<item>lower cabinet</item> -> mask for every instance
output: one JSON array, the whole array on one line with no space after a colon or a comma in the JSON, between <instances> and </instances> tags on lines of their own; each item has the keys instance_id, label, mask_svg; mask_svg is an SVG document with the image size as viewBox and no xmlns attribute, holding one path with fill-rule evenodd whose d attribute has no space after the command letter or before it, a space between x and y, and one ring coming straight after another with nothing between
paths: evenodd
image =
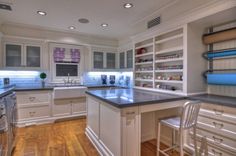
<instances>
[{"instance_id":1,"label":"lower cabinet","mask_svg":"<svg viewBox=\"0 0 236 156\"><path fill-rule=\"evenodd\" d=\"M206 137L209 146L208 151L210 156L216 156L214 155L225 156L235 156L236 154L236 108L229 107L221 105L217 105L208 103L203 103L201 107L198 119L197 132L197 138L199 142L202 137ZM193 142L192 137L188 137L187 142L187 146L192 147L193 147ZM192 130L189 131L189 136L192 136L193 134Z\"/></svg>"},{"instance_id":2,"label":"lower cabinet","mask_svg":"<svg viewBox=\"0 0 236 156\"><path fill-rule=\"evenodd\" d=\"M52 107L53 116L66 116L85 115L86 113L86 99L84 98L77 98L75 99L64 99L54 100L53 109Z\"/></svg>"},{"instance_id":3,"label":"lower cabinet","mask_svg":"<svg viewBox=\"0 0 236 156\"><path fill-rule=\"evenodd\" d=\"M17 102L18 126L22 127L23 126L32 125L36 124L51 123L58 119L70 117L82 116L86 115L86 98L65 99L59 100L53 100L52 97L52 90L45 90L41 91L37 90L38 91L18 91L16 92L17 98Z\"/></svg>"},{"instance_id":4,"label":"lower cabinet","mask_svg":"<svg viewBox=\"0 0 236 156\"><path fill-rule=\"evenodd\" d=\"M46 118L50 117L50 110L49 106L42 106L40 107L36 107L20 108L18 110L18 118L21 120L33 119Z\"/></svg>"},{"instance_id":5,"label":"lower cabinet","mask_svg":"<svg viewBox=\"0 0 236 156\"><path fill-rule=\"evenodd\" d=\"M17 98L18 123L35 123L35 120L39 120L43 119L48 118L51 116L51 107L50 109L51 103L52 91L19 91L21 92L16 92Z\"/></svg>"}]
</instances>

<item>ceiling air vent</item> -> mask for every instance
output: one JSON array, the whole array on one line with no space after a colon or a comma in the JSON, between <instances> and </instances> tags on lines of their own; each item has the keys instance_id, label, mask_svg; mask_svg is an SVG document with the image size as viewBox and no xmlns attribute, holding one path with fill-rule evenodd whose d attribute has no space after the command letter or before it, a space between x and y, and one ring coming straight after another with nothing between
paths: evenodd
<instances>
[{"instance_id":1,"label":"ceiling air vent","mask_svg":"<svg viewBox=\"0 0 236 156\"><path fill-rule=\"evenodd\" d=\"M148 29L153 27L159 25L161 21L161 17L159 17L161 16L157 17L147 22L147 27Z\"/></svg>"},{"instance_id":2,"label":"ceiling air vent","mask_svg":"<svg viewBox=\"0 0 236 156\"><path fill-rule=\"evenodd\" d=\"M0 3L0 9L11 11L12 11L11 5L9 4L5 4L1 2Z\"/></svg>"}]
</instances>

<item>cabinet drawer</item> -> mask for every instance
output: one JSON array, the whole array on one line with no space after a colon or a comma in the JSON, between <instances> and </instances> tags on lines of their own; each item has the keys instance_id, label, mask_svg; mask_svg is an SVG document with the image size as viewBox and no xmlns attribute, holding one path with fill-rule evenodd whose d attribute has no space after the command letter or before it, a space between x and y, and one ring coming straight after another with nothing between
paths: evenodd
<instances>
[{"instance_id":1,"label":"cabinet drawer","mask_svg":"<svg viewBox=\"0 0 236 156\"><path fill-rule=\"evenodd\" d=\"M231 122L235 124L236 124L236 108L228 107L227 106L223 106L212 104L205 103L201 105L200 115L206 116L212 118L219 119L225 121Z\"/></svg>"},{"instance_id":2,"label":"cabinet drawer","mask_svg":"<svg viewBox=\"0 0 236 156\"><path fill-rule=\"evenodd\" d=\"M220 148L219 148L216 146L209 144L208 145L208 156L235 156L235 154ZM189 138L189 146L193 148L194 148L194 143L192 138ZM197 146L200 147L200 142L197 142Z\"/></svg>"},{"instance_id":3,"label":"cabinet drawer","mask_svg":"<svg viewBox=\"0 0 236 156\"><path fill-rule=\"evenodd\" d=\"M231 123L219 120L217 120L201 116L198 116L198 127L200 127L207 130L212 131L219 134L227 137L232 138L236 140L236 125Z\"/></svg>"},{"instance_id":4,"label":"cabinet drawer","mask_svg":"<svg viewBox=\"0 0 236 156\"><path fill-rule=\"evenodd\" d=\"M208 142L216 146L218 146L222 148L236 153L236 140L234 140L230 138L224 137L211 132L200 129L197 129L197 136L201 138L201 137L205 136L206 137ZM193 134L192 132L189 133Z\"/></svg>"},{"instance_id":5,"label":"cabinet drawer","mask_svg":"<svg viewBox=\"0 0 236 156\"><path fill-rule=\"evenodd\" d=\"M48 106L42 106L44 107L39 107L23 108L19 108L18 111L18 118L19 120L30 119L40 118L49 117L50 115L50 107Z\"/></svg>"},{"instance_id":6,"label":"cabinet drawer","mask_svg":"<svg viewBox=\"0 0 236 156\"><path fill-rule=\"evenodd\" d=\"M46 103L50 103L51 97L51 92L47 91L32 91L30 92L17 92L17 105L35 104Z\"/></svg>"}]
</instances>

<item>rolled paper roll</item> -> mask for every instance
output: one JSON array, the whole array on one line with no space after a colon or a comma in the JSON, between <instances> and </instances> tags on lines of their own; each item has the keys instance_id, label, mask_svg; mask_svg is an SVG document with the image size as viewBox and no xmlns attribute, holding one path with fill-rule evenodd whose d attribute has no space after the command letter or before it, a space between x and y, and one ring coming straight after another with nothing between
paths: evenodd
<instances>
[{"instance_id":1,"label":"rolled paper roll","mask_svg":"<svg viewBox=\"0 0 236 156\"><path fill-rule=\"evenodd\" d=\"M207 75L207 82L208 84L219 85L236 85L236 73L210 73L208 74Z\"/></svg>"}]
</instances>

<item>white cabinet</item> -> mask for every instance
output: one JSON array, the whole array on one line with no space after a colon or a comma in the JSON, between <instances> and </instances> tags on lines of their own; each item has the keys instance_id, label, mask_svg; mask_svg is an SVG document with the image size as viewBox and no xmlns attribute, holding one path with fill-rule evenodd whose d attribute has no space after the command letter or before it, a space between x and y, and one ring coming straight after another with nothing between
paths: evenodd
<instances>
[{"instance_id":1,"label":"white cabinet","mask_svg":"<svg viewBox=\"0 0 236 156\"><path fill-rule=\"evenodd\" d=\"M204 136L206 136L209 146L210 146L209 155L235 155L236 151L236 120L236 109L234 108L225 106L206 103L205 103L201 105L200 113L198 119L197 132L197 136L199 139ZM193 147L192 141L191 137L187 138L187 144L188 146ZM192 136L192 131L190 131L190 136Z\"/></svg>"},{"instance_id":2,"label":"white cabinet","mask_svg":"<svg viewBox=\"0 0 236 156\"><path fill-rule=\"evenodd\" d=\"M111 52L97 51L93 51L92 54L92 69L95 70L99 70L104 69L102 70L116 69L117 67L117 54L115 52Z\"/></svg>"},{"instance_id":3,"label":"white cabinet","mask_svg":"<svg viewBox=\"0 0 236 156\"><path fill-rule=\"evenodd\" d=\"M98 101L97 101L92 98L87 98L87 117L88 115L87 122L87 127L93 131L93 135L94 134L96 139L100 138L99 137L99 110L100 106Z\"/></svg>"},{"instance_id":4,"label":"white cabinet","mask_svg":"<svg viewBox=\"0 0 236 156\"><path fill-rule=\"evenodd\" d=\"M124 51L119 53L119 68L122 69L133 69L133 51L131 48L130 50Z\"/></svg>"},{"instance_id":5,"label":"white cabinet","mask_svg":"<svg viewBox=\"0 0 236 156\"><path fill-rule=\"evenodd\" d=\"M66 99L54 100L53 109L52 107L53 116L56 117L63 117L76 116L85 115L86 113L86 99L84 98L77 98L75 99Z\"/></svg>"},{"instance_id":6,"label":"white cabinet","mask_svg":"<svg viewBox=\"0 0 236 156\"><path fill-rule=\"evenodd\" d=\"M86 133L91 140L101 153L101 155L132 156L139 155L139 118L140 116L138 107L133 107L121 109L114 107L109 104L103 102L90 96L87 96L87 109L88 107L87 116L87 124Z\"/></svg>"},{"instance_id":7,"label":"white cabinet","mask_svg":"<svg viewBox=\"0 0 236 156\"><path fill-rule=\"evenodd\" d=\"M42 53L41 50L42 49L40 44L33 44L19 43L9 42L5 42L4 45L4 65L5 67L14 68L41 68Z\"/></svg>"},{"instance_id":8,"label":"white cabinet","mask_svg":"<svg viewBox=\"0 0 236 156\"><path fill-rule=\"evenodd\" d=\"M47 118L51 116L51 108L50 106L51 102L52 92L50 91L22 91L20 92L16 92L17 98L18 119L18 121L19 123L24 122L37 122L34 120L40 119Z\"/></svg>"}]
</instances>

